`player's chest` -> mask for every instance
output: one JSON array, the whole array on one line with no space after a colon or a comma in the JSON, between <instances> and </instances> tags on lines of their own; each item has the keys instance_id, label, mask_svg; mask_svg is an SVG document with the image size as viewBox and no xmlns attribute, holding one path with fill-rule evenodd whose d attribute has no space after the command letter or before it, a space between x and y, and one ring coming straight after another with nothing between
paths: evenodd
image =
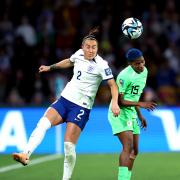
<instances>
[{"instance_id":1,"label":"player's chest","mask_svg":"<svg viewBox=\"0 0 180 180\"><path fill-rule=\"evenodd\" d=\"M133 78L131 82L129 84L128 89L130 93L130 94L134 95L139 94L141 94L143 89L144 89L146 82L146 77L143 77L139 78Z\"/></svg>"},{"instance_id":2,"label":"player's chest","mask_svg":"<svg viewBox=\"0 0 180 180\"><path fill-rule=\"evenodd\" d=\"M146 79L148 79L144 76L138 76L136 77L132 77L130 83L130 84L134 86L134 85L138 85L141 86L142 84L142 86L146 84Z\"/></svg>"},{"instance_id":3,"label":"player's chest","mask_svg":"<svg viewBox=\"0 0 180 180\"><path fill-rule=\"evenodd\" d=\"M79 61L75 63L74 68L74 74L80 74L80 73L85 76L90 76L88 77L93 76L98 76L100 73L100 71L96 63L97 62L91 61L90 62L86 60L87 61Z\"/></svg>"}]
</instances>

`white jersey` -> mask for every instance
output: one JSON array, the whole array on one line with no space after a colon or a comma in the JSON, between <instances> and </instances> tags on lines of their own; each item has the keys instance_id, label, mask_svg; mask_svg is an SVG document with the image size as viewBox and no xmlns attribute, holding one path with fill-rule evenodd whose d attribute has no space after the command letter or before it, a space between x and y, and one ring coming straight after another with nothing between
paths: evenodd
<instances>
[{"instance_id":1,"label":"white jersey","mask_svg":"<svg viewBox=\"0 0 180 180\"><path fill-rule=\"evenodd\" d=\"M66 86L62 92L61 95L62 96L68 100L76 104L86 108L91 109L93 105L96 94L99 86L102 80L107 80L113 78L112 72L108 65L109 64L98 55L92 60L88 60L84 59L84 54L82 49L80 49L74 53L70 58L70 61L74 63L74 64L73 76L70 82L68 82Z\"/></svg>"}]
</instances>

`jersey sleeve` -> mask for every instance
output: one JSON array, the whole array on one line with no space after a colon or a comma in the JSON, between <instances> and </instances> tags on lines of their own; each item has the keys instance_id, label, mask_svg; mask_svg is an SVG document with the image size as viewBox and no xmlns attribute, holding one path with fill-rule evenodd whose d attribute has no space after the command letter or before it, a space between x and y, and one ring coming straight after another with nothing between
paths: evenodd
<instances>
[{"instance_id":1,"label":"jersey sleeve","mask_svg":"<svg viewBox=\"0 0 180 180\"><path fill-rule=\"evenodd\" d=\"M112 71L107 62L104 62L101 66L100 74L101 74L103 80L106 80L114 78L113 77Z\"/></svg>"},{"instance_id":2,"label":"jersey sleeve","mask_svg":"<svg viewBox=\"0 0 180 180\"><path fill-rule=\"evenodd\" d=\"M74 63L77 56L75 52L74 54L70 56L69 60Z\"/></svg>"},{"instance_id":3,"label":"jersey sleeve","mask_svg":"<svg viewBox=\"0 0 180 180\"><path fill-rule=\"evenodd\" d=\"M116 81L118 88L118 90L120 94L124 94L124 93L129 85L130 83L130 82L127 76L123 74L120 73L117 78Z\"/></svg>"},{"instance_id":4,"label":"jersey sleeve","mask_svg":"<svg viewBox=\"0 0 180 180\"><path fill-rule=\"evenodd\" d=\"M79 56L83 56L83 52L82 49L79 49L79 50L75 52L75 53L71 55L69 59L70 59L70 61L74 63Z\"/></svg>"}]
</instances>

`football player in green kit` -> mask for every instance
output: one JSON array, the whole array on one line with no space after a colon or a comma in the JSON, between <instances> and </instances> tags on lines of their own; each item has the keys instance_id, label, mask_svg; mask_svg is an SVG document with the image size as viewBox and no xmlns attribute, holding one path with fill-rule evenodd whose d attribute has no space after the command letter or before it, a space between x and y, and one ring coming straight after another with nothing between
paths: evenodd
<instances>
[{"instance_id":1,"label":"football player in green kit","mask_svg":"<svg viewBox=\"0 0 180 180\"><path fill-rule=\"evenodd\" d=\"M139 101L142 92L145 86L148 72L145 66L145 60L141 51L135 48L132 48L127 51L126 56L129 65L120 72L117 78L116 82L118 86L119 92L119 104L121 110L119 116L115 117L109 107L108 117L110 124L112 128L113 134L117 136L123 147L119 157L119 163L118 180L130 180L133 163L138 153L138 143L140 131L140 126L139 128L137 117L140 121L142 129L147 127L146 121L142 115L139 108L144 108L148 110L152 110L156 107L156 103L152 102L145 102ZM110 106L111 108L111 103Z\"/></svg>"}]
</instances>

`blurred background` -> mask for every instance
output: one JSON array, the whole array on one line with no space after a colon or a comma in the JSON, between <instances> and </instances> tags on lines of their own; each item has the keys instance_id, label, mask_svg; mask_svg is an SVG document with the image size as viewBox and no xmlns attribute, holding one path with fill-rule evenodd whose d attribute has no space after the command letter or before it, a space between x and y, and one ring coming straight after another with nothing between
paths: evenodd
<instances>
[{"instance_id":1,"label":"blurred background","mask_svg":"<svg viewBox=\"0 0 180 180\"><path fill-rule=\"evenodd\" d=\"M70 56L81 47L82 38L95 26L100 26L99 41L99 53L109 64L112 69L115 79L118 74L127 64L125 58L125 51L131 47L139 48L143 51L149 73L147 84L142 97L143 100L158 102L158 108L152 112L141 110L148 122L148 130L141 132L139 152L132 176L132 180L170 180L180 179L179 163L180 153L180 127L180 32L180 0L148 0L144 1L132 0L37 0L0 0L0 123L0 179L8 180L12 179L23 180L41 179L48 180L58 179L62 176L63 164L63 150L63 139L65 128L65 124L50 129L42 143L35 151L36 160L32 161L32 165L24 169L17 165L9 155L13 152L22 151L32 131L48 106L59 96L61 91L72 76L72 69L60 70L39 74L38 69L41 64L50 65ZM101 83L89 121L78 142L76 149L78 156L73 179L80 180L111 180L117 178L118 156L122 146L112 134L111 128L107 120L107 110L110 99L110 91L105 81ZM130 40L124 37L121 30L121 24L128 17L136 17L142 22L144 29L142 36L135 40ZM41 159L42 154L49 154L52 156L46 156ZM54 156L52 154L59 154Z\"/></svg>"},{"instance_id":2,"label":"blurred background","mask_svg":"<svg viewBox=\"0 0 180 180\"><path fill-rule=\"evenodd\" d=\"M60 70L43 74L38 74L38 69L41 64L50 65L68 57L80 48L82 39L92 27L100 26L99 43L99 54L103 56L109 63L113 71L115 78L121 69L126 66L125 56L124 55L126 50L131 47L136 47L141 49L144 53L149 74L147 85L143 97L146 100L156 100L160 105L173 106L180 106L180 16L177 7L180 7L180 2L176 0L145 1L140 3L129 0L123 1L107 0L22 0L1 0L0 3L0 106L47 106L55 100L65 85L70 79L72 74L72 70ZM124 19L130 17L136 17L143 23L144 29L143 35L138 39L133 41L123 37L121 30L121 24ZM103 106L108 104L110 99L110 93L106 83L102 83L96 99L95 105Z\"/></svg>"}]
</instances>

